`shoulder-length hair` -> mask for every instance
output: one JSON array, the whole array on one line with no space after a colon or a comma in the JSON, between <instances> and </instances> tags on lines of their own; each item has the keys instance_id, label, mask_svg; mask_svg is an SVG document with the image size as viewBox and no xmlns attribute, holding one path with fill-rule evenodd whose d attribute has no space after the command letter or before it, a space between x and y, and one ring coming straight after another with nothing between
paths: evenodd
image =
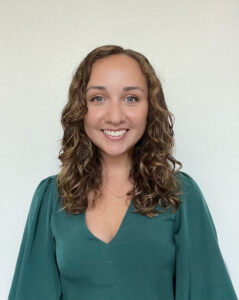
<instances>
[{"instance_id":1,"label":"shoulder-length hair","mask_svg":"<svg viewBox=\"0 0 239 300\"><path fill-rule=\"evenodd\" d=\"M123 54L133 58L137 61L146 80L148 89L148 102L149 106L147 118L147 122L144 134L131 150L131 155L132 167L129 174L129 179L133 186L127 194L131 199L136 209L135 212L152 218L166 211L169 207L173 207L172 213L176 212L181 202L177 195L181 194L180 188L181 184L176 176L183 165L173 157L172 152L174 145L174 133L173 128L174 116L168 109L166 104L162 86L152 66L146 57L139 52L129 49L124 49L120 46L114 45L104 45L93 50L83 59L74 74L69 89L68 101L63 109L61 117L61 122L63 129L63 136L58 158L62 163L60 172L57 177L58 201L62 200L62 207L60 210L66 209L67 213L75 214L79 214L85 211L88 206L88 197L90 192L94 194L92 201L93 205L102 194L102 169L101 156L98 148L91 142L84 129L84 117L87 112L86 89L90 76L93 63L98 59L117 54ZM175 170L176 163L180 166L178 170ZM157 205L160 205L160 210L155 209Z\"/></svg>"}]
</instances>

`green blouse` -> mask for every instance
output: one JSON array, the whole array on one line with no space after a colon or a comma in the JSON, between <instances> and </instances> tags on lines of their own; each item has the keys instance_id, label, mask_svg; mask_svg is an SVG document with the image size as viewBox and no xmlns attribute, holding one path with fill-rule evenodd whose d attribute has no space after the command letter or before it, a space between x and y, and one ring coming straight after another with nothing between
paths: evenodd
<instances>
[{"instance_id":1,"label":"green blouse","mask_svg":"<svg viewBox=\"0 0 239 300\"><path fill-rule=\"evenodd\" d=\"M7 300L174 300L238 300L220 250L216 230L209 210L203 195L197 183L186 172L179 172L178 175L182 184L183 195L179 196L182 202L175 214L170 213L172 207L166 212L153 218L134 213L134 206L131 202L117 233L109 243L105 243L91 233L88 229L85 222L85 213L75 215L67 214L65 210L59 211L61 207L57 201L56 175L47 177L40 182L33 196L24 231L9 295Z\"/></svg>"}]
</instances>

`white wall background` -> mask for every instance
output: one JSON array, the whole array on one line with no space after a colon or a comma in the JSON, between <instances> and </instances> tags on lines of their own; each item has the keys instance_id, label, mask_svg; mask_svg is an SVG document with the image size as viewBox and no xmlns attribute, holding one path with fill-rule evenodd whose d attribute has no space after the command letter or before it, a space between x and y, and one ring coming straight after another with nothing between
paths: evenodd
<instances>
[{"instance_id":1,"label":"white wall background","mask_svg":"<svg viewBox=\"0 0 239 300\"><path fill-rule=\"evenodd\" d=\"M0 21L1 53L0 83L1 109L0 117L1 139L0 155L1 165L0 183L1 187L1 212L0 225L1 235L0 256L1 264L0 299L7 299L28 211L34 190L42 178L58 173L60 162L57 158L62 134L60 119L61 111L67 100L68 88L74 71L84 56L94 48L106 44L116 44L142 52L150 60L162 82L169 108L175 116L175 134L176 138L175 157L183 163L185 171L197 181L205 197L214 220L222 253L229 268L234 288L239 296L239 254L238 222L239 144L238 138L239 126L239 81L239 2L235 0L168 1L164 0L148 1L131 0L71 1L56 0L26 1L9 0L1 3Z\"/></svg>"}]
</instances>

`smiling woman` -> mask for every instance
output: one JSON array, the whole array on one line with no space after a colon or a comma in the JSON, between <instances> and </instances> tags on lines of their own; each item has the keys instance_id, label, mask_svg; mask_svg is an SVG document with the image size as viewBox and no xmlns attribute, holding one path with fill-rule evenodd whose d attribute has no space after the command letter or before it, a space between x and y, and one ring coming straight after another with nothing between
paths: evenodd
<instances>
[{"instance_id":1,"label":"smiling woman","mask_svg":"<svg viewBox=\"0 0 239 300\"><path fill-rule=\"evenodd\" d=\"M8 300L219 300L237 300L236 295L220 250L215 226L205 199L199 187L193 178L185 172L179 171L183 165L172 156L174 143L173 116L167 108L161 84L153 68L147 58L138 52L115 45L106 45L92 50L82 61L74 74L69 90L68 102L63 110L61 120L64 132L59 158L62 163L60 173L43 179L38 185L34 194L27 219ZM176 163L180 167L175 170Z\"/></svg>"}]
</instances>

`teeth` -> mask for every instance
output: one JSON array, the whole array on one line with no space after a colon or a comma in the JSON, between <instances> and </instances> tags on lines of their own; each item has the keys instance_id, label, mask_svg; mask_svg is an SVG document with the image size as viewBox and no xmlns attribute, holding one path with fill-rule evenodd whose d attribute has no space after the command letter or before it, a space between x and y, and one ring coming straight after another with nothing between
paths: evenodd
<instances>
[{"instance_id":1,"label":"teeth","mask_svg":"<svg viewBox=\"0 0 239 300\"><path fill-rule=\"evenodd\" d=\"M127 130L115 131L110 131L104 130L104 132L111 136L119 136L123 135L126 131Z\"/></svg>"}]
</instances>

